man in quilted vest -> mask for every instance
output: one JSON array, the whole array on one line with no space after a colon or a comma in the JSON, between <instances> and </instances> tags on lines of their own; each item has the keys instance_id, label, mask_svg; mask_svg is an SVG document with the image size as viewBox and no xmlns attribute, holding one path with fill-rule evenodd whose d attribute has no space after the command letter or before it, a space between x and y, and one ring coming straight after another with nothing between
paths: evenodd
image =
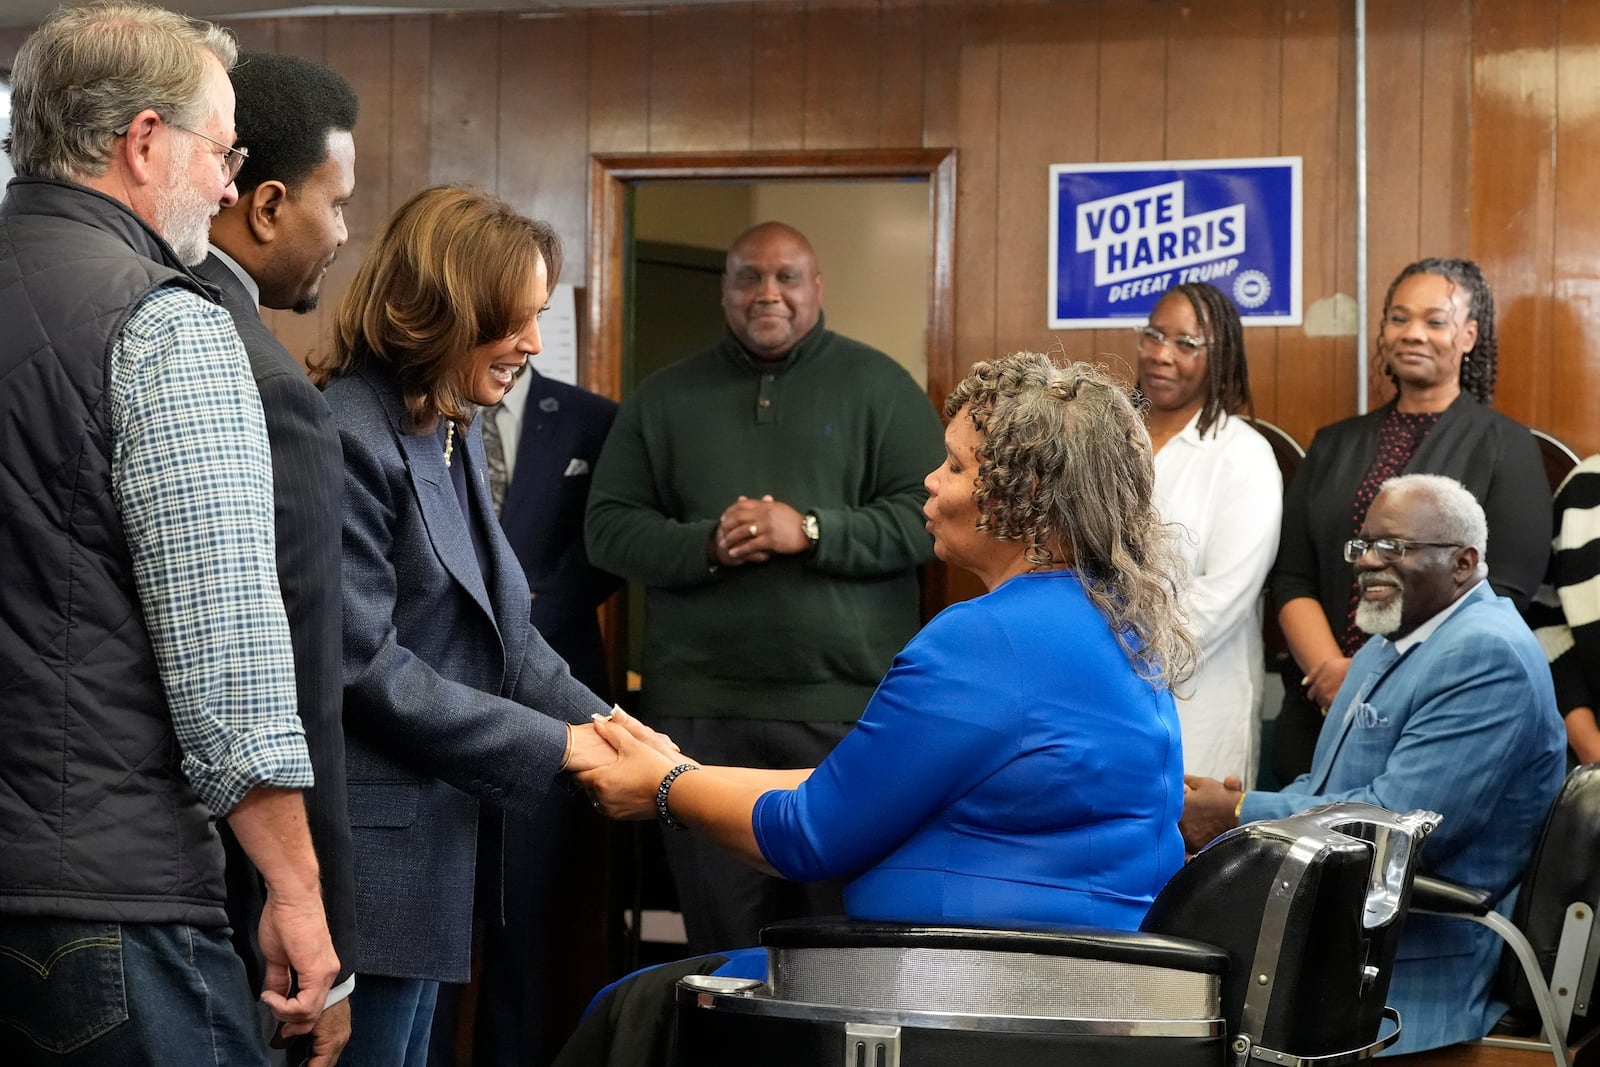
<instances>
[{"instance_id":1,"label":"man in quilted vest","mask_svg":"<svg viewBox=\"0 0 1600 1067\"><path fill-rule=\"evenodd\" d=\"M0 204L0 648L0 843L0 1020L8 1064L265 1064L249 987L227 937L222 852L212 820L225 817L268 885L259 936L268 964L263 999L293 1034L311 1029L336 973L301 792L314 779L296 710L292 652L275 570L271 463L260 403L232 319L188 268L204 256L211 216L235 199L234 96L227 76L236 48L224 31L141 3L103 2L56 11L21 47L13 71L13 127L6 147L17 175Z\"/></svg>"}]
</instances>

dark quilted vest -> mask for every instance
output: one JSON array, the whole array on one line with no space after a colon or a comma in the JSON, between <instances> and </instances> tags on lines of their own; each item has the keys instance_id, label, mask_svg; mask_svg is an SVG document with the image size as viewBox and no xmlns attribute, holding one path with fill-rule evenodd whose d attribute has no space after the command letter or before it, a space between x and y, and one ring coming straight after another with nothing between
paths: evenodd
<instances>
[{"instance_id":1,"label":"dark quilted vest","mask_svg":"<svg viewBox=\"0 0 1600 1067\"><path fill-rule=\"evenodd\" d=\"M138 597L126 537L111 491L112 428L108 388L108 352L132 310L157 285L174 281L204 292L153 232L120 203L82 187L41 179L15 179L0 207L0 913L100 920L174 922L216 926L225 922L222 853L209 813L180 772L180 756Z\"/></svg>"}]
</instances>

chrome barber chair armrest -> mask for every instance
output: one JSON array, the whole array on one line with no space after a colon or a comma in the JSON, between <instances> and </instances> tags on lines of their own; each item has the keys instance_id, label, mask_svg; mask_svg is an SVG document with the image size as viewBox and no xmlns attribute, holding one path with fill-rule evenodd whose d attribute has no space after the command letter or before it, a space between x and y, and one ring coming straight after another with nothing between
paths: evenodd
<instances>
[{"instance_id":1,"label":"chrome barber chair armrest","mask_svg":"<svg viewBox=\"0 0 1600 1067\"><path fill-rule=\"evenodd\" d=\"M1412 911L1461 918L1487 927L1497 934L1517 960L1530 991L1555 1063L1563 1067L1571 1067L1567 1047L1568 1025L1572 1015L1582 966L1593 924L1590 908L1569 908L1570 933L1564 929L1551 982L1547 983L1535 950L1520 928L1494 910L1490 893L1435 877L1418 875L1413 884Z\"/></svg>"}]
</instances>

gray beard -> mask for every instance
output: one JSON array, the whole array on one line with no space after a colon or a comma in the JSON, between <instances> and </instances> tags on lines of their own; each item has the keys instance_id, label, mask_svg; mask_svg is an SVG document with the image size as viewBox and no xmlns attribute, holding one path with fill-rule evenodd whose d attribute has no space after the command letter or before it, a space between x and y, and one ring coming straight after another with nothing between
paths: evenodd
<instances>
[{"instance_id":1,"label":"gray beard","mask_svg":"<svg viewBox=\"0 0 1600 1067\"><path fill-rule=\"evenodd\" d=\"M1363 600L1358 601L1355 618L1357 628L1369 634L1378 635L1387 635L1396 631L1401 624L1404 604L1404 593L1398 593L1384 604L1376 604Z\"/></svg>"},{"instance_id":2,"label":"gray beard","mask_svg":"<svg viewBox=\"0 0 1600 1067\"><path fill-rule=\"evenodd\" d=\"M166 183L157 190L155 210L155 228L172 248L179 261L186 266L198 266L207 256L210 223L218 208L218 203L207 201L201 193L183 180L188 169L186 160L175 166Z\"/></svg>"}]
</instances>

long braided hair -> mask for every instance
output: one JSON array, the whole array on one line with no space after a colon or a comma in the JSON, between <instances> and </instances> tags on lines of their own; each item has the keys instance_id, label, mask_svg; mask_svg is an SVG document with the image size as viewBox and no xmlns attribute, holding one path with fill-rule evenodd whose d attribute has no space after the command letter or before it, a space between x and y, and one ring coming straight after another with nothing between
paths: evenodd
<instances>
[{"instance_id":1,"label":"long braided hair","mask_svg":"<svg viewBox=\"0 0 1600 1067\"><path fill-rule=\"evenodd\" d=\"M1218 288L1204 281L1174 285L1167 292L1181 294L1189 301L1195 312L1202 332L1210 343L1207 349L1207 395L1198 420L1197 431L1202 438L1227 415L1254 414L1240 317L1234 303Z\"/></svg>"},{"instance_id":2,"label":"long braided hair","mask_svg":"<svg viewBox=\"0 0 1600 1067\"><path fill-rule=\"evenodd\" d=\"M1407 265L1396 277L1388 288L1383 307L1383 318L1387 318L1396 289L1406 279L1419 273L1441 277L1466 290L1469 296L1468 319L1477 321L1478 329L1476 343L1462 358L1459 381L1461 389L1486 406L1492 404L1497 374L1497 338L1495 330L1495 311L1492 291L1479 266L1473 260L1457 258L1426 258ZM1398 388L1398 378L1375 351L1374 358L1380 362L1380 368Z\"/></svg>"}]
</instances>

